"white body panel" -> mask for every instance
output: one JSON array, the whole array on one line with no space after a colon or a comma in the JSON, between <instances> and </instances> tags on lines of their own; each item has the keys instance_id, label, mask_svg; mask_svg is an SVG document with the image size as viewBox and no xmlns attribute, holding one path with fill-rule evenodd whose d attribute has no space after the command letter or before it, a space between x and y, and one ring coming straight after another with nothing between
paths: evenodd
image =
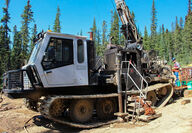
<instances>
[{"instance_id":1,"label":"white body panel","mask_svg":"<svg viewBox=\"0 0 192 133\"><path fill-rule=\"evenodd\" d=\"M53 69L45 71L44 70L44 75L45 75L48 86L46 87L55 87L70 86L74 84L75 83L74 70L74 65L68 65L70 66L66 66ZM50 71L51 71L51 73L46 73Z\"/></svg>"},{"instance_id":2,"label":"white body panel","mask_svg":"<svg viewBox=\"0 0 192 133\"><path fill-rule=\"evenodd\" d=\"M44 87L46 88L59 87L77 86L81 86L88 85L88 71L87 52L87 48L86 37L75 36L71 35L62 34L58 33L57 33L50 32L46 33L37 55L37 57L34 63L36 65L37 69L38 72ZM73 41L73 63L75 64L72 64L55 68L48 70L44 70L43 66L42 65L42 61L45 54L45 52L48 46L49 41L51 37L65 39L72 39ZM77 58L77 40L79 39L83 40L84 50L84 62L80 63L78 63Z\"/></svg>"}]
</instances>

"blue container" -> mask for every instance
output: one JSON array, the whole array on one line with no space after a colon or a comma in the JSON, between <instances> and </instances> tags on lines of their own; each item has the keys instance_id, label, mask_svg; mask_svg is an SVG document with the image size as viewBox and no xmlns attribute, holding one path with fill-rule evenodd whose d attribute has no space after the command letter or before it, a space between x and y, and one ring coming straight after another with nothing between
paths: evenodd
<instances>
[{"instance_id":1,"label":"blue container","mask_svg":"<svg viewBox=\"0 0 192 133\"><path fill-rule=\"evenodd\" d=\"M188 90L192 90L192 81L191 81L187 83Z\"/></svg>"},{"instance_id":2,"label":"blue container","mask_svg":"<svg viewBox=\"0 0 192 133\"><path fill-rule=\"evenodd\" d=\"M176 81L176 86L179 87L181 86L181 82L179 81L180 80Z\"/></svg>"},{"instance_id":3,"label":"blue container","mask_svg":"<svg viewBox=\"0 0 192 133\"><path fill-rule=\"evenodd\" d=\"M182 85L187 85L186 81L182 81Z\"/></svg>"}]
</instances>

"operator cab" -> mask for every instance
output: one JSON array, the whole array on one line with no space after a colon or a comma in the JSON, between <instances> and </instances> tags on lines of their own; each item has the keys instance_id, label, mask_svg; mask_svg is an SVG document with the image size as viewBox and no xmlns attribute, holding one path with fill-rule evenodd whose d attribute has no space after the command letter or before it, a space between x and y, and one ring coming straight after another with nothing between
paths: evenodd
<instances>
[{"instance_id":1,"label":"operator cab","mask_svg":"<svg viewBox=\"0 0 192 133\"><path fill-rule=\"evenodd\" d=\"M20 91L32 89L43 88L61 88L65 89L65 87L82 86L86 86L94 84L98 84L96 82L92 77L94 71L95 63L95 52L94 45L93 41L87 40L87 37L64 34L52 32L46 32L38 34L38 39L36 39L36 45L35 45L27 65L23 66L21 70L11 71L7 72L4 76L4 90L11 91L15 90ZM24 85L24 83L27 83L27 79L31 82L31 87ZM11 79L10 77L16 77L15 75L20 78Z\"/></svg>"},{"instance_id":2,"label":"operator cab","mask_svg":"<svg viewBox=\"0 0 192 133\"><path fill-rule=\"evenodd\" d=\"M37 59L35 64L37 65L39 74L41 75L43 84L45 88L48 87L48 88L55 87L75 86L84 85L88 85L88 75L87 54L87 44L86 37L75 36L71 35L57 33L51 32L47 32L44 38L44 42L41 48L38 56L39 58Z\"/></svg>"}]
</instances>

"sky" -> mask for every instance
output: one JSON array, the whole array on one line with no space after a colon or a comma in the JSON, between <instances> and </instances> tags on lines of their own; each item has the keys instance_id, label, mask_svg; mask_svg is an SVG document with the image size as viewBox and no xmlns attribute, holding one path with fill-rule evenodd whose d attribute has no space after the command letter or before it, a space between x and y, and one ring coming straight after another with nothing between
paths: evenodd
<instances>
[{"instance_id":1,"label":"sky","mask_svg":"<svg viewBox=\"0 0 192 133\"><path fill-rule=\"evenodd\" d=\"M95 16L97 26L101 29L103 20L107 21L108 29L110 28L111 10L115 10L115 4L114 0L31 0L32 10L34 13L34 22L30 25L37 24L38 32L39 32L43 29L45 32L50 25L51 30L53 27L58 5L61 11L61 15L60 19L62 28L61 31L62 33L73 34L77 34L82 30L84 36L89 36L88 33L93 24L93 20ZM158 30L160 25L164 24L166 29L167 28L171 30L171 24L175 21L176 15L179 19L182 16L183 20L187 13L188 7L188 0L155 0L155 4L157 12L157 18ZM125 0L127 4L131 11L134 11L136 19L136 24L139 29L143 34L144 28L146 25L149 32L150 30L151 20L151 16L152 0ZM17 25L18 29L21 27L21 15L28 0L10 0L9 11L11 19L9 25L12 31L14 25ZM5 0L0 0L0 18L3 16L2 9L5 5Z\"/></svg>"}]
</instances>

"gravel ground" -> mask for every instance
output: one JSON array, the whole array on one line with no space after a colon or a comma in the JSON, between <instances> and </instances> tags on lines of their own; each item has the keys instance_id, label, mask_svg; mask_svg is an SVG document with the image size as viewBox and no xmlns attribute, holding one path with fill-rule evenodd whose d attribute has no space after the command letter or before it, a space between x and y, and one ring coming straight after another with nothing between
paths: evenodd
<instances>
[{"instance_id":1,"label":"gravel ground","mask_svg":"<svg viewBox=\"0 0 192 133\"><path fill-rule=\"evenodd\" d=\"M13 100L10 99L6 97L4 97L4 101L0 104L0 133L4 131L4 132L13 133L26 133L26 132L23 127L24 127L25 122L27 121L34 116L38 116L36 120L34 121L35 120L30 121L27 125L27 129L29 133L59 133L63 132L68 133L78 132L83 133L125 133L129 132L130 133L166 133L192 133L192 103L184 105L181 105L181 102L185 99L183 98L178 99L180 100L175 100L174 103L170 104L165 107L161 109L156 110L162 113L162 117L159 118L148 123L138 122L136 124L126 123L118 123L98 128L84 130L70 127L56 123L53 122L43 118L40 114L29 110L25 108L23 103L23 99ZM192 98L187 98L190 99L192 102Z\"/></svg>"}]
</instances>

